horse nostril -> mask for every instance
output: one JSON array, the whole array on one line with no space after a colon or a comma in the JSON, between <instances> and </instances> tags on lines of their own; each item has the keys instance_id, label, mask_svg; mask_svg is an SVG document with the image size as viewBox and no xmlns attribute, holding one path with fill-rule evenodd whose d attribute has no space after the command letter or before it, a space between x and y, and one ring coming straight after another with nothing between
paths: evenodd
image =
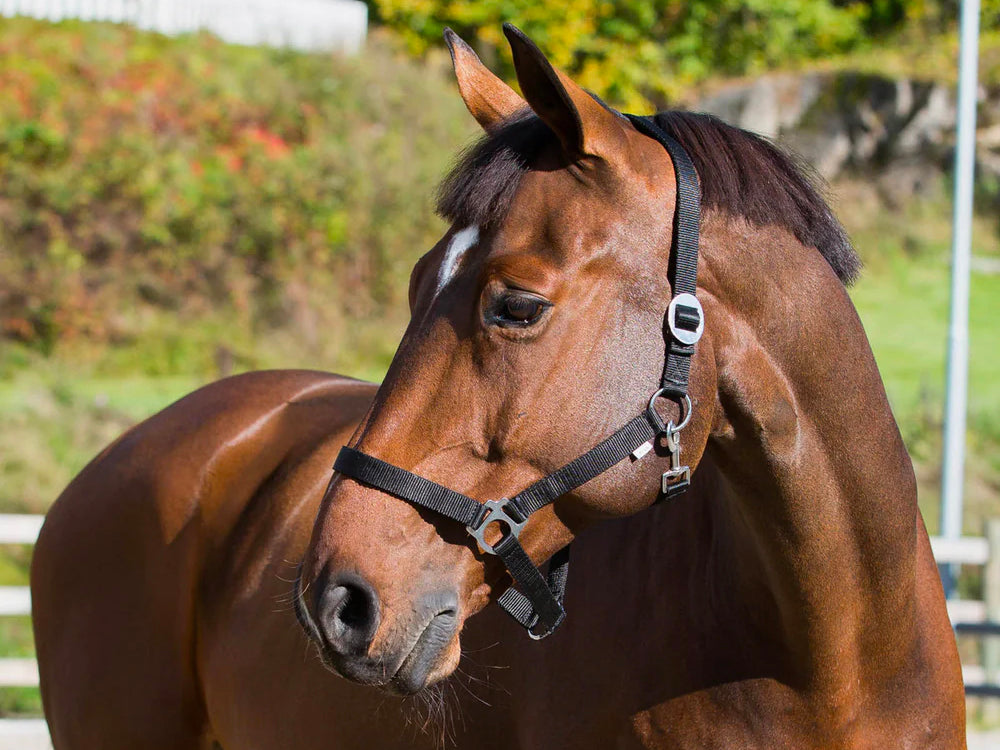
<instances>
[{"instance_id":1,"label":"horse nostril","mask_svg":"<svg viewBox=\"0 0 1000 750\"><path fill-rule=\"evenodd\" d=\"M365 653L378 627L379 617L378 597L369 584L360 578L351 577L332 582L320 595L318 610L321 629L331 647L339 654L361 654Z\"/></svg>"},{"instance_id":2,"label":"horse nostril","mask_svg":"<svg viewBox=\"0 0 1000 750\"><path fill-rule=\"evenodd\" d=\"M337 588L346 592L344 601L337 611L337 618L342 625L347 628L362 628L369 622L371 609L368 598L361 589L351 586L342 586Z\"/></svg>"}]
</instances>

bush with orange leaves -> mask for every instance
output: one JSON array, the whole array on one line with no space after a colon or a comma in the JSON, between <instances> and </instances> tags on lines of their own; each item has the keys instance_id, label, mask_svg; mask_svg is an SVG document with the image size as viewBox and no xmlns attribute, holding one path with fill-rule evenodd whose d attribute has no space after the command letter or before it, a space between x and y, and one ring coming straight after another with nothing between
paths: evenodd
<instances>
[{"instance_id":1,"label":"bush with orange leaves","mask_svg":"<svg viewBox=\"0 0 1000 750\"><path fill-rule=\"evenodd\" d=\"M291 326L311 328L314 338L359 316L381 316L388 309L405 312L406 270L434 241L442 226L432 212L433 185L472 130L443 65L411 62L375 38L362 56L351 58L226 45L205 34L173 39L120 26L0 18L0 318L0 336L46 352L77 339L102 344L136 342L148 332L148 321L166 310L180 326L197 326L208 314L232 322L247 341L266 331ZM184 363L159 363L152 371L184 369Z\"/></svg>"}]
</instances>

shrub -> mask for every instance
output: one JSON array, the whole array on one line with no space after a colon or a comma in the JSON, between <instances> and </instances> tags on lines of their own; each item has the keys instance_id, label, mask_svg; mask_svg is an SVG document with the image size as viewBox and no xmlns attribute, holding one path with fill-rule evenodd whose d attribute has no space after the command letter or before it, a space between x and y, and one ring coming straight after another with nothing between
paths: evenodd
<instances>
[{"instance_id":1,"label":"shrub","mask_svg":"<svg viewBox=\"0 0 1000 750\"><path fill-rule=\"evenodd\" d=\"M347 335L346 317L382 317L387 309L404 311L407 270L434 242L443 226L432 214L430 189L472 127L450 80L438 65L409 63L386 43L374 40L363 57L349 58L226 45L207 35L175 39L110 25L0 19L0 288L0 335L45 351L77 341L118 344L139 342L160 310L196 328L212 316L220 321L212 335L225 347L251 341L265 331L297 326L314 339L325 338L331 325ZM151 356L148 369L156 372L185 370L185 355L178 360Z\"/></svg>"}]
</instances>

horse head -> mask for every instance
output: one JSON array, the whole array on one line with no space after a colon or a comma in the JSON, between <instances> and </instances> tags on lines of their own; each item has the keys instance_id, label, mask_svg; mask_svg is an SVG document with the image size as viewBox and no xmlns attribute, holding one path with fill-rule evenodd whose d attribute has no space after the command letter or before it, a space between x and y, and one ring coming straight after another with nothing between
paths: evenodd
<instances>
[{"instance_id":1,"label":"horse head","mask_svg":"<svg viewBox=\"0 0 1000 750\"><path fill-rule=\"evenodd\" d=\"M450 31L447 35L463 100L488 136L466 156L442 187L439 210L454 223L439 243L417 263L410 281L411 322L353 447L482 501L508 497L587 450L645 407L663 368L665 311L671 295L667 272L676 192L671 162L664 149L554 68L533 43L513 27L506 28L524 100L483 65L469 47ZM300 608L307 627L331 665L347 677L407 694L449 675L459 662L461 625L511 584L505 569L474 544L460 525L343 475L336 475L324 500L303 566ZM520 538L531 560L543 562L596 519L633 514L656 502L664 468L655 462L624 461L533 515ZM697 409L685 435L685 462L696 466L711 422L711 407ZM691 392L696 403L712 404L711 364L703 375L698 360ZM500 536L504 529L489 528L486 535Z\"/></svg>"}]
</instances>

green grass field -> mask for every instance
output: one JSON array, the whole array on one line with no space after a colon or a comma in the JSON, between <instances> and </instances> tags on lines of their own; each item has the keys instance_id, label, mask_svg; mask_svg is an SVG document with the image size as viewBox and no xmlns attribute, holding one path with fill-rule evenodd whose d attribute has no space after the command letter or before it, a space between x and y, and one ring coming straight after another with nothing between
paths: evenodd
<instances>
[{"instance_id":1,"label":"green grass field","mask_svg":"<svg viewBox=\"0 0 1000 750\"><path fill-rule=\"evenodd\" d=\"M949 306L948 267L941 262L898 263L881 273L867 276L852 293L875 353L894 410L919 472L921 507L931 530L938 527L939 485L942 415L945 387L945 362ZM995 324L1000 312L1000 275L973 274L971 281L968 431L965 533L981 534L984 516L1000 512L1000 460L996 450L1000 443L1000 391L995 374L1000 371L1000 348Z\"/></svg>"}]
</instances>

